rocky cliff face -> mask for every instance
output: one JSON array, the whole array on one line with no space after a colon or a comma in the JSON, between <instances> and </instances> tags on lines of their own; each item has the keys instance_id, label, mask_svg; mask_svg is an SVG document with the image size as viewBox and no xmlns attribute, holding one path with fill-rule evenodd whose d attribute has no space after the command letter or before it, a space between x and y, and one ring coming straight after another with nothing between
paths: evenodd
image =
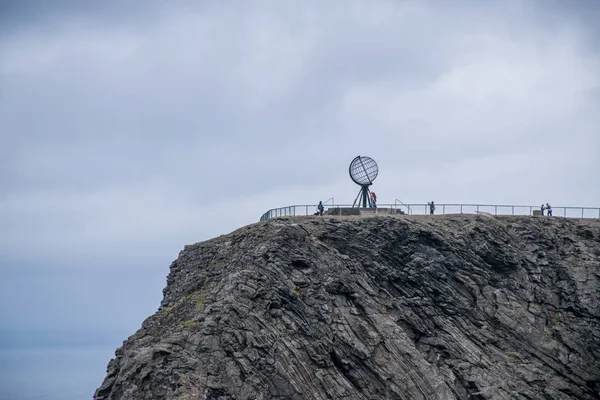
<instances>
[{"instance_id":1,"label":"rocky cliff face","mask_svg":"<svg viewBox=\"0 0 600 400\"><path fill-rule=\"evenodd\" d=\"M337 217L280 218L251 225L212 240L187 246L172 264L161 307L116 352L116 358L109 362L107 376L94 399L513 399L600 399L600 221L529 217L455 216Z\"/></svg>"}]
</instances>

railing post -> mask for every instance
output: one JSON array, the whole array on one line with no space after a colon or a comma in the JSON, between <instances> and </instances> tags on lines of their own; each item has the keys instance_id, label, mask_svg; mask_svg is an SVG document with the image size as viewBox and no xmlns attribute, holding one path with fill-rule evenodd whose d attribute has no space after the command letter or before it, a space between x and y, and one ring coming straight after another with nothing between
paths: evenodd
<instances>
[{"instance_id":1,"label":"railing post","mask_svg":"<svg viewBox=\"0 0 600 400\"><path fill-rule=\"evenodd\" d=\"M497 215L497 205L495 205L495 215Z\"/></svg>"},{"instance_id":2,"label":"railing post","mask_svg":"<svg viewBox=\"0 0 600 400\"><path fill-rule=\"evenodd\" d=\"M566 219L566 207L564 207L563 210L563 215Z\"/></svg>"},{"instance_id":3,"label":"railing post","mask_svg":"<svg viewBox=\"0 0 600 400\"><path fill-rule=\"evenodd\" d=\"M584 218L584 208L582 208L582 218Z\"/></svg>"},{"instance_id":4,"label":"railing post","mask_svg":"<svg viewBox=\"0 0 600 400\"><path fill-rule=\"evenodd\" d=\"M442 213L444 216L445 214L445 205L445 204L441 206L443 206Z\"/></svg>"},{"instance_id":5,"label":"railing post","mask_svg":"<svg viewBox=\"0 0 600 400\"><path fill-rule=\"evenodd\" d=\"M461 203L460 208L460 212L462 215L463 211L463 206Z\"/></svg>"},{"instance_id":6,"label":"railing post","mask_svg":"<svg viewBox=\"0 0 600 400\"><path fill-rule=\"evenodd\" d=\"M512 215L514 216L515 215L514 210L515 209L513 205L512 208Z\"/></svg>"},{"instance_id":7,"label":"railing post","mask_svg":"<svg viewBox=\"0 0 600 400\"><path fill-rule=\"evenodd\" d=\"M532 208L534 207L530 206L530 212L529 214L531 217L532 213Z\"/></svg>"}]
</instances>

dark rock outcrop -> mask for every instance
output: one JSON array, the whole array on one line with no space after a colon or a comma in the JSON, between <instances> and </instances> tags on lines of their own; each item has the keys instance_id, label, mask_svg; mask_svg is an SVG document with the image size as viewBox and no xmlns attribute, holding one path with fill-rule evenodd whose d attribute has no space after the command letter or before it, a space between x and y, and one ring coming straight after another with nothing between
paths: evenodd
<instances>
[{"instance_id":1,"label":"dark rock outcrop","mask_svg":"<svg viewBox=\"0 0 600 400\"><path fill-rule=\"evenodd\" d=\"M187 246L172 265L161 306L117 352L108 365L108 374L94 399L460 399L600 399L600 221L553 218L457 215L453 216L323 217L283 218L256 223L212 240Z\"/></svg>"}]
</instances>

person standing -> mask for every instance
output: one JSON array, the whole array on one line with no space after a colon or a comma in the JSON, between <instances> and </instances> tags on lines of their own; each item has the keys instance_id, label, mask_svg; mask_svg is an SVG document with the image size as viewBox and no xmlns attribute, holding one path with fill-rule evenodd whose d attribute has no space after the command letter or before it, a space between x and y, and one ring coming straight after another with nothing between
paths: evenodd
<instances>
[{"instance_id":1,"label":"person standing","mask_svg":"<svg viewBox=\"0 0 600 400\"><path fill-rule=\"evenodd\" d=\"M552 209L550 205L548 204L550 203L546 203L546 207L547 213L548 216L552 216Z\"/></svg>"},{"instance_id":2,"label":"person standing","mask_svg":"<svg viewBox=\"0 0 600 400\"><path fill-rule=\"evenodd\" d=\"M432 202L428 203L430 211L430 215L434 215L435 208L434 201L430 201Z\"/></svg>"},{"instance_id":3,"label":"person standing","mask_svg":"<svg viewBox=\"0 0 600 400\"><path fill-rule=\"evenodd\" d=\"M376 205L377 197L375 193L376 192L370 192L370 199L371 207L372 207L376 208L377 206Z\"/></svg>"},{"instance_id":4,"label":"person standing","mask_svg":"<svg viewBox=\"0 0 600 400\"><path fill-rule=\"evenodd\" d=\"M544 216L544 212L546 208L545 207L543 203L542 202L541 209L541 215Z\"/></svg>"},{"instance_id":5,"label":"person standing","mask_svg":"<svg viewBox=\"0 0 600 400\"><path fill-rule=\"evenodd\" d=\"M318 213L321 217L322 216L324 211L324 207L322 201L319 201L319 203L317 207L318 211Z\"/></svg>"}]
</instances>

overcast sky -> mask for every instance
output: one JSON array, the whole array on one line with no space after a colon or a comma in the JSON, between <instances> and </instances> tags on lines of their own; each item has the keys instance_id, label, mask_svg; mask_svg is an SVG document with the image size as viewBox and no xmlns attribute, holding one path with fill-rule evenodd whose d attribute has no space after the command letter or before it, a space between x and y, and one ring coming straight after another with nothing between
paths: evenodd
<instances>
[{"instance_id":1,"label":"overcast sky","mask_svg":"<svg viewBox=\"0 0 600 400\"><path fill-rule=\"evenodd\" d=\"M377 160L381 171L373 187L380 203L413 202L459 203L600 206L600 2L591 1L442 1L432 2L371 0L287 1L158 1L0 0L0 324L0 343L29 337L22 332L115 333L115 347L158 307L169 265L184 245L217 236L258 220L267 209L292 204L308 204L334 197L337 203L352 203L358 188L347 176L348 163L358 154Z\"/></svg>"}]
</instances>

